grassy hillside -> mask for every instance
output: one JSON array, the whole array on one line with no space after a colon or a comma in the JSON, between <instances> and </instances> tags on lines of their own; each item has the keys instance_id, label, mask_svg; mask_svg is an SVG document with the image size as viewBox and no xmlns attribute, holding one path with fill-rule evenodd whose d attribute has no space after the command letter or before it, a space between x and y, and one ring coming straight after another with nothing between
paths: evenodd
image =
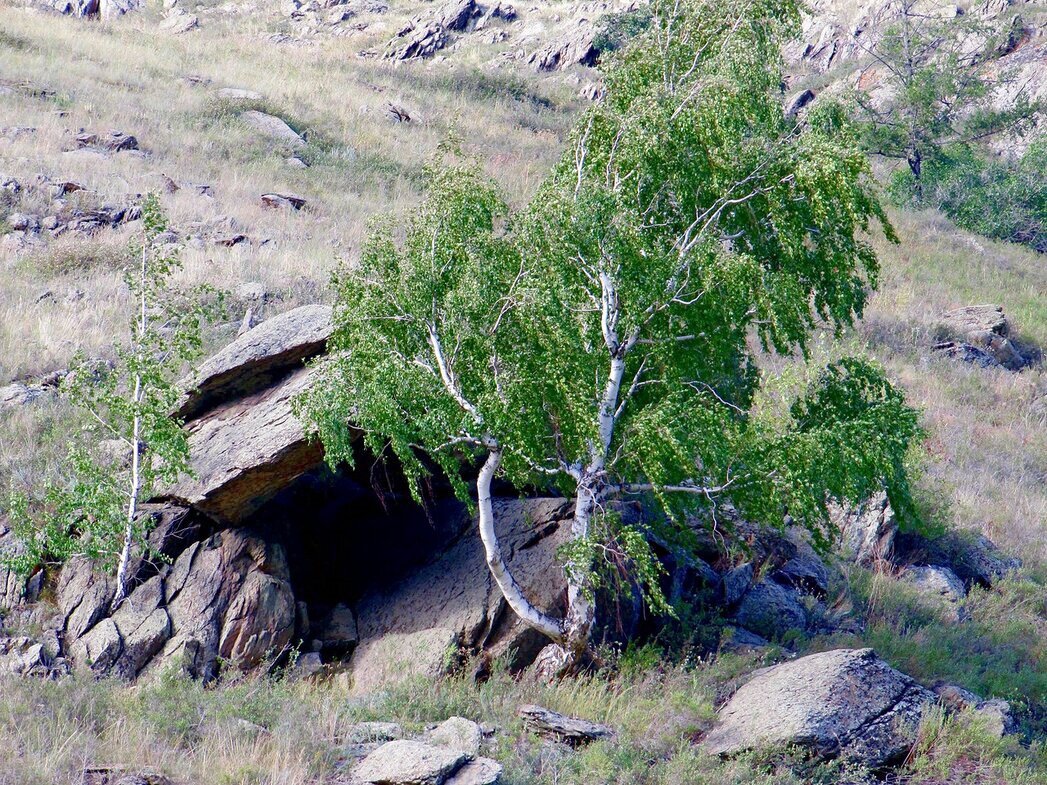
<instances>
[{"instance_id":1,"label":"grassy hillside","mask_svg":"<svg viewBox=\"0 0 1047 785\"><path fill-rule=\"evenodd\" d=\"M469 38L446 59L396 65L372 55L419 6L395 7L364 30L343 36L301 37L275 8L208 9L201 29L180 37L156 31L157 9L108 26L0 7L0 178L74 180L88 190L67 197L72 204L123 203L174 180L180 190L162 195L184 247L185 283L208 282L231 291L231 317L208 337L213 346L231 338L248 306L260 317L327 297L326 280L339 261L354 259L372 215L409 207L417 198L422 168L449 134L456 134L516 203L525 200L556 158L591 72L539 75L512 57L511 46ZM865 620L862 629L802 644L810 649L872 644L889 662L928 683L944 678L1016 703L1023 736L993 741L968 716L927 721L921 745L899 775L910 783L1047 783L1047 477L1047 372L1043 362L1016 374L931 357L935 321L942 310L982 302L1002 305L1022 343L1047 348L1047 260L1031 251L962 232L936 213L892 213L900 244L875 237L884 270L864 323L840 341L865 348L887 367L922 413L928 434L919 479L919 501L934 524L984 533L1026 563L1021 575L970 597L971 622L952 625L897 582L855 568L832 592L831 609ZM693 749L690 741L709 725L719 701L743 675L780 654L666 662L650 648L617 660L620 669L553 689L499 674L480 688L467 679L412 685L371 701L351 701L341 684L310 685L261 677L212 689L172 679L133 688L78 678L50 683L0 678L0 785L76 782L86 764L153 766L186 783L300 785L342 781L346 727L359 720L397 720L413 730L456 713L495 725L491 754L506 765L508 783L755 783L852 782L857 775L772 753L720 764ZM24 248L0 245L0 385L62 369L77 349L102 356L124 321L120 269L135 224L84 236L61 237ZM51 471L73 425L62 403L45 399L0 414L0 484L34 482ZM525 736L513 712L520 702L537 702L615 725L621 737L580 752L552 751ZM136 135L143 150L104 155L76 149L76 133L112 129ZM248 109L279 116L306 139L300 150L258 136L241 118ZM0 199L0 228L17 212L47 214L54 204L46 186ZM266 209L258 197L272 191L295 191L308 201L301 212ZM568 4L543 6L535 26L552 25ZM222 98L221 87L256 91L262 98ZM231 248L213 241L232 232L248 238ZM411 122L395 122L388 104L407 109ZM261 283L264 299L240 286ZM835 338L823 336L820 351L832 351ZM213 196L199 195L194 184L210 184Z\"/></svg>"}]
</instances>

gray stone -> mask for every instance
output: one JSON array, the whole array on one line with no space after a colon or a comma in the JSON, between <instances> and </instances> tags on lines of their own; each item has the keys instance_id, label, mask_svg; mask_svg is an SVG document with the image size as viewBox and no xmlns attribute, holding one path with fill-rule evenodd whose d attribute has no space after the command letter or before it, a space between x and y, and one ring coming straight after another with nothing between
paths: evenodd
<instances>
[{"instance_id":1,"label":"gray stone","mask_svg":"<svg viewBox=\"0 0 1047 785\"><path fill-rule=\"evenodd\" d=\"M263 95L259 92L253 90L237 88L230 88L219 88L216 92L216 96L221 99L232 101L259 101L263 100Z\"/></svg>"},{"instance_id":2,"label":"gray stone","mask_svg":"<svg viewBox=\"0 0 1047 785\"><path fill-rule=\"evenodd\" d=\"M101 575L95 572L90 561L82 557L72 557L63 566L58 578L57 595L58 606L64 620L63 629L66 639L71 641L79 638L107 615L115 592L114 581L107 575Z\"/></svg>"},{"instance_id":3,"label":"gray stone","mask_svg":"<svg viewBox=\"0 0 1047 785\"><path fill-rule=\"evenodd\" d=\"M399 724L391 722L362 722L349 727L344 736L345 742L351 744L382 743L402 739L404 735L403 729Z\"/></svg>"},{"instance_id":4,"label":"gray stone","mask_svg":"<svg viewBox=\"0 0 1047 785\"><path fill-rule=\"evenodd\" d=\"M242 113L241 117L248 126L261 135L281 144L294 148L305 147L305 140L296 132L281 118L256 110L249 110Z\"/></svg>"},{"instance_id":5,"label":"gray stone","mask_svg":"<svg viewBox=\"0 0 1047 785\"><path fill-rule=\"evenodd\" d=\"M447 672L456 651L484 651L492 657L508 656L511 668L522 668L529 664L548 640L524 627L507 608L500 592L491 580L475 525L462 520L463 535L448 551L388 589L367 592L356 605L360 641L350 661L354 694L369 694L402 680L419 677L434 678ZM570 505L562 499L501 499L495 501L496 528L510 567L528 597L543 611L557 613L565 590L565 582L555 554L567 536Z\"/></svg>"},{"instance_id":6,"label":"gray stone","mask_svg":"<svg viewBox=\"0 0 1047 785\"><path fill-rule=\"evenodd\" d=\"M445 785L493 785L499 781L503 769L499 763L489 758L480 757L466 763L446 781Z\"/></svg>"},{"instance_id":7,"label":"gray stone","mask_svg":"<svg viewBox=\"0 0 1047 785\"><path fill-rule=\"evenodd\" d=\"M842 545L845 554L861 566L871 567L883 562L888 562L893 558L894 544L898 529L897 519L885 492L881 491L855 508L848 509L838 506L830 507L830 517L841 533Z\"/></svg>"},{"instance_id":8,"label":"gray stone","mask_svg":"<svg viewBox=\"0 0 1047 785\"><path fill-rule=\"evenodd\" d=\"M731 569L722 576L722 594L724 604L729 607L735 605L741 600L752 584L754 573L754 569L751 563L745 563Z\"/></svg>"},{"instance_id":9,"label":"gray stone","mask_svg":"<svg viewBox=\"0 0 1047 785\"><path fill-rule=\"evenodd\" d=\"M992 358L994 363L1009 370L1019 370L1027 364L1027 360L1016 345L1010 339L1010 327L1002 307L995 305L977 305L964 307L945 312L940 318L937 328L939 334L957 339L961 345L968 345Z\"/></svg>"},{"instance_id":10,"label":"gray stone","mask_svg":"<svg viewBox=\"0 0 1047 785\"><path fill-rule=\"evenodd\" d=\"M922 594L941 606L950 618L958 621L962 616L960 605L966 596L966 591L963 583L949 568L938 566L920 565L907 568L902 577L911 584Z\"/></svg>"},{"instance_id":11,"label":"gray stone","mask_svg":"<svg viewBox=\"0 0 1047 785\"><path fill-rule=\"evenodd\" d=\"M353 775L357 781L379 785L442 785L471 758L468 754L445 747L437 747L414 741L398 740L386 743L369 755L355 768Z\"/></svg>"},{"instance_id":12,"label":"gray stone","mask_svg":"<svg viewBox=\"0 0 1047 785\"><path fill-rule=\"evenodd\" d=\"M741 627L728 626L724 630L720 645L720 650L735 653L748 653L760 651L771 647L771 642L764 638Z\"/></svg>"},{"instance_id":13,"label":"gray stone","mask_svg":"<svg viewBox=\"0 0 1047 785\"><path fill-rule=\"evenodd\" d=\"M710 754L729 755L767 746L794 745L808 749L819 758L843 757L877 770L901 758L912 748L924 709L936 696L884 662L870 649L853 650L841 649L815 654L755 672L751 680L741 687L720 711L717 722L701 744Z\"/></svg>"},{"instance_id":14,"label":"gray stone","mask_svg":"<svg viewBox=\"0 0 1047 785\"><path fill-rule=\"evenodd\" d=\"M245 395L261 391L292 369L301 368L306 360L322 353L333 330L332 308L321 305L307 305L285 312L263 322L249 332L233 341L199 366L195 373L179 382L186 392L175 411L175 416L184 419L194 418L212 406ZM258 292L253 288L243 293L254 295Z\"/></svg>"},{"instance_id":15,"label":"gray stone","mask_svg":"<svg viewBox=\"0 0 1047 785\"><path fill-rule=\"evenodd\" d=\"M795 590L767 580L754 585L742 599L734 618L738 625L761 636L772 639L779 638L794 630L804 631L807 621L806 613Z\"/></svg>"}]
</instances>

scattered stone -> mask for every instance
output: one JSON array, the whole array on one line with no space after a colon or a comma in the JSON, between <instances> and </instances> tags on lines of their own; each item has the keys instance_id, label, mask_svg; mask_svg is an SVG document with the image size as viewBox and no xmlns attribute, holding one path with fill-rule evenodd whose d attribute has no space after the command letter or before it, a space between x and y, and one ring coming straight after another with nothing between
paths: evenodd
<instances>
[{"instance_id":1,"label":"scattered stone","mask_svg":"<svg viewBox=\"0 0 1047 785\"><path fill-rule=\"evenodd\" d=\"M452 717L439 725L428 734L428 742L437 746L447 747L474 757L479 754L483 734L479 725L471 720L459 717Z\"/></svg>"},{"instance_id":2,"label":"scattered stone","mask_svg":"<svg viewBox=\"0 0 1047 785\"><path fill-rule=\"evenodd\" d=\"M285 161L288 166L293 169L300 169L300 170L309 168L307 162L296 156L290 156Z\"/></svg>"},{"instance_id":3,"label":"scattered stone","mask_svg":"<svg viewBox=\"0 0 1047 785\"><path fill-rule=\"evenodd\" d=\"M247 89L235 88L230 88L221 88L216 91L216 96L221 99L232 101L259 101L263 100L263 95L259 92Z\"/></svg>"},{"instance_id":4,"label":"scattered stone","mask_svg":"<svg viewBox=\"0 0 1047 785\"><path fill-rule=\"evenodd\" d=\"M1002 307L995 305L979 305L959 308L944 313L935 327L940 335L949 337L953 340L943 340L935 345L934 351L939 354L985 366L988 361L992 365L1016 371L1028 365L1028 360L1010 339L1010 327Z\"/></svg>"},{"instance_id":5,"label":"scattered stone","mask_svg":"<svg viewBox=\"0 0 1047 785\"><path fill-rule=\"evenodd\" d=\"M102 135L91 133L81 133L76 136L76 143L79 148L89 148L111 152L138 150L139 146L138 140L134 136L114 130Z\"/></svg>"},{"instance_id":6,"label":"scattered stone","mask_svg":"<svg viewBox=\"0 0 1047 785\"><path fill-rule=\"evenodd\" d=\"M158 27L160 31L169 33L174 35L185 34L199 27L199 18L195 14L191 14L181 9L176 7L161 21Z\"/></svg>"},{"instance_id":7,"label":"scattered stone","mask_svg":"<svg viewBox=\"0 0 1047 785\"><path fill-rule=\"evenodd\" d=\"M499 763L489 758L479 757L465 764L445 782L445 785L493 785L499 781L503 769Z\"/></svg>"},{"instance_id":8,"label":"scattered stone","mask_svg":"<svg viewBox=\"0 0 1047 785\"><path fill-rule=\"evenodd\" d=\"M815 654L758 671L742 686L719 712L718 722L701 743L705 750L716 755L729 755L768 746L793 745L806 748L819 758L844 757L876 770L900 759L911 749L924 708L936 696L884 662L870 649L853 650L841 649Z\"/></svg>"},{"instance_id":9,"label":"scattered stone","mask_svg":"<svg viewBox=\"0 0 1047 785\"><path fill-rule=\"evenodd\" d=\"M0 388L0 412L9 409L20 407L31 403L44 394L43 388L33 385L28 385L20 382L16 382Z\"/></svg>"},{"instance_id":10,"label":"scattered stone","mask_svg":"<svg viewBox=\"0 0 1047 785\"><path fill-rule=\"evenodd\" d=\"M397 123L407 123L411 122L411 117L407 110L401 106L391 103L389 103L387 107L387 113L391 120Z\"/></svg>"},{"instance_id":11,"label":"scattered stone","mask_svg":"<svg viewBox=\"0 0 1047 785\"><path fill-rule=\"evenodd\" d=\"M244 234L240 233L231 233L229 234L219 234L212 237L212 243L217 246L224 247L232 247L248 241L248 237Z\"/></svg>"},{"instance_id":12,"label":"scattered stone","mask_svg":"<svg viewBox=\"0 0 1047 785\"><path fill-rule=\"evenodd\" d=\"M442 785L470 759L467 754L445 747L436 747L415 741L397 740L385 743L359 763L353 773L355 779L360 782L381 785Z\"/></svg>"},{"instance_id":13,"label":"scattered stone","mask_svg":"<svg viewBox=\"0 0 1047 785\"><path fill-rule=\"evenodd\" d=\"M300 210L306 203L306 199L296 194L290 193L266 193L261 195L261 201L264 206L272 208L284 208L296 210Z\"/></svg>"},{"instance_id":14,"label":"scattered stone","mask_svg":"<svg viewBox=\"0 0 1047 785\"><path fill-rule=\"evenodd\" d=\"M518 708L518 714L522 717L525 727L541 736L554 739L572 746L578 746L602 739L614 738L615 732L608 726L582 719L568 716L534 705L524 705Z\"/></svg>"},{"instance_id":15,"label":"scattered stone","mask_svg":"<svg viewBox=\"0 0 1047 785\"><path fill-rule=\"evenodd\" d=\"M242 113L241 116L245 123L258 133L272 140L293 148L299 148L305 146L305 140L296 132L281 118L256 110L249 110Z\"/></svg>"},{"instance_id":16,"label":"scattered stone","mask_svg":"<svg viewBox=\"0 0 1047 785\"><path fill-rule=\"evenodd\" d=\"M344 739L347 743L353 744L382 743L402 739L404 735L403 729L399 724L390 722L362 722L351 726L347 729Z\"/></svg>"}]
</instances>

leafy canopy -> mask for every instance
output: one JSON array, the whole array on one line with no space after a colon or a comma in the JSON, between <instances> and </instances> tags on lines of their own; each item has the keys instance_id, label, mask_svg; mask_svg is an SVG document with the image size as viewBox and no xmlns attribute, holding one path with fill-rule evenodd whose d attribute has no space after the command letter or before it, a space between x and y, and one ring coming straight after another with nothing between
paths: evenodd
<instances>
[{"instance_id":1,"label":"leafy canopy","mask_svg":"<svg viewBox=\"0 0 1047 785\"><path fill-rule=\"evenodd\" d=\"M353 440L360 431L374 455L391 449L417 487L434 463L449 476L465 500L474 459L495 448L503 453L500 475L518 487L549 487L599 498L652 490L672 517L730 501L751 518L780 523L784 512L818 530L830 498L859 499L884 481L901 502L906 493L902 457L919 432L915 415L877 367L856 358L832 365L783 418L760 417L752 408L761 383L757 360L762 350L804 351L811 332L825 324L839 330L861 315L879 268L866 236L875 220L893 237L873 192L856 131L838 107L820 106L802 126L782 111L780 41L798 26L800 5L789 0L655 2L650 26L610 63L606 95L580 118L560 161L525 209L511 216L493 184L468 161L433 166L426 200L400 227L388 220L376 226L357 265L339 270L335 333L317 383L299 403L333 463L353 460Z\"/></svg>"}]
</instances>

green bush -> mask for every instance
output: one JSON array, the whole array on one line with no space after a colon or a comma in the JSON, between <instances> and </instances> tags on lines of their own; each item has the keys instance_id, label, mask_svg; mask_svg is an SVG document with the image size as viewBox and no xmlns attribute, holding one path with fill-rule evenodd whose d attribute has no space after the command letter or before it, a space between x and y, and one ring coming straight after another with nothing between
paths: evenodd
<instances>
[{"instance_id":1,"label":"green bush","mask_svg":"<svg viewBox=\"0 0 1047 785\"><path fill-rule=\"evenodd\" d=\"M912 175L907 171L899 171L891 181L890 190L895 202L910 206L935 206L961 227L984 236L1027 245L1042 253L1047 251L1047 139L1034 144L1020 157L987 157L973 147L961 146L946 149L943 154L925 165L923 177L923 200L918 200Z\"/></svg>"}]
</instances>

